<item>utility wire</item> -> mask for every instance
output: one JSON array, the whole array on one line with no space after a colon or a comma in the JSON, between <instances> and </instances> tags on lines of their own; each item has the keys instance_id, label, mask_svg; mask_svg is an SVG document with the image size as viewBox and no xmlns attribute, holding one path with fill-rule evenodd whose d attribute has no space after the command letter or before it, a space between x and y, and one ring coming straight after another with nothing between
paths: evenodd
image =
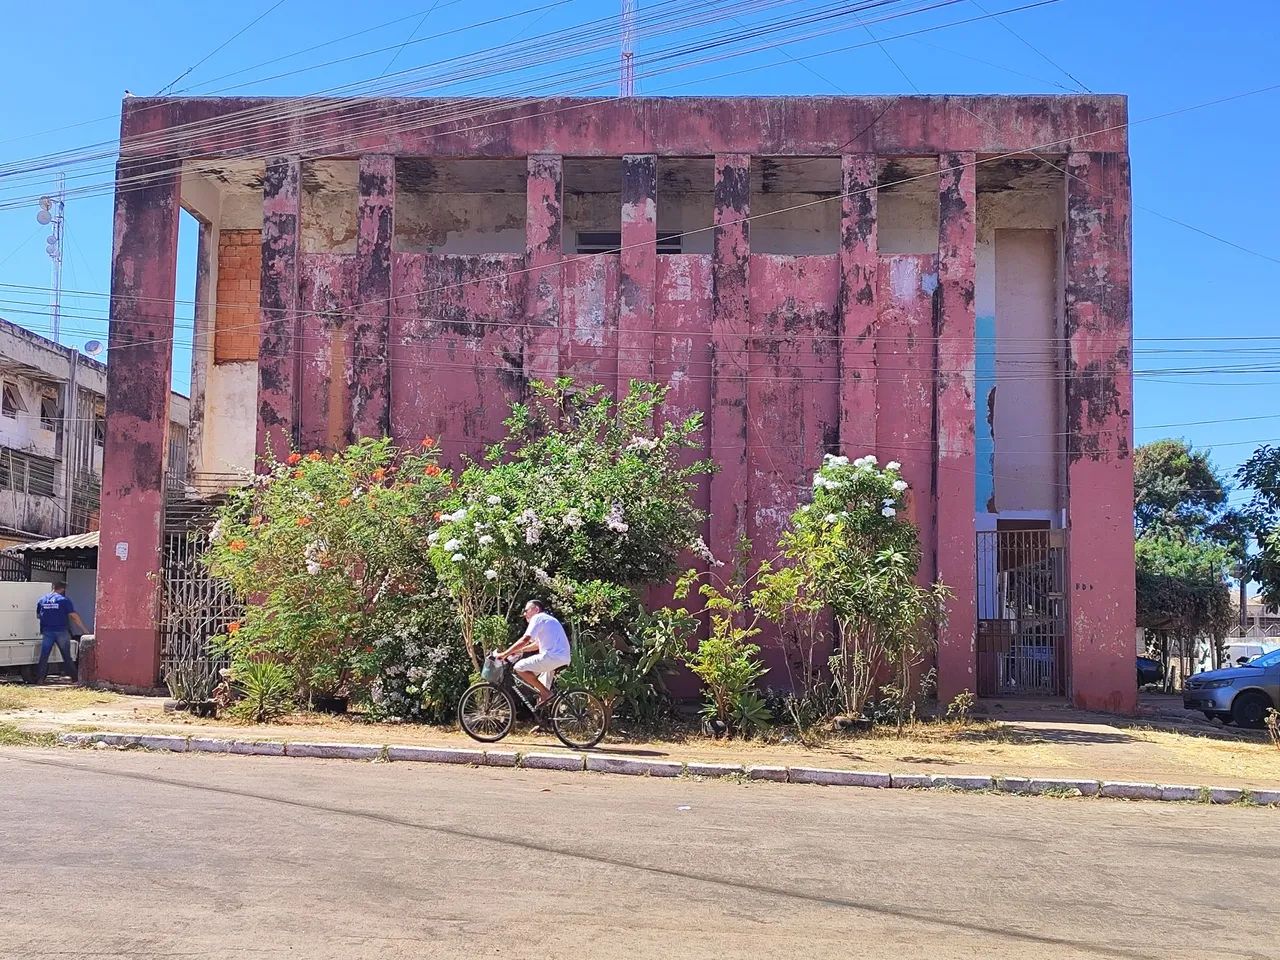
<instances>
[{"instance_id":1,"label":"utility wire","mask_svg":"<svg viewBox=\"0 0 1280 960\"><path fill-rule=\"evenodd\" d=\"M286 0L277 0L274 4L249 23L242 28L204 57L188 68L176 78L155 94L155 96L160 96L213 57L283 4Z\"/></svg>"}]
</instances>

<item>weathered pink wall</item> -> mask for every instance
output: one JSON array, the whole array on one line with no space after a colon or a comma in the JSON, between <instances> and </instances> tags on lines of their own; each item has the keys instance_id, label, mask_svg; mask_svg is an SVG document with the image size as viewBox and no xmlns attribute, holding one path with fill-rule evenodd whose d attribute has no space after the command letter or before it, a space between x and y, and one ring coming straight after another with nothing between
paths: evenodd
<instances>
[{"instance_id":1,"label":"weathered pink wall","mask_svg":"<svg viewBox=\"0 0 1280 960\"><path fill-rule=\"evenodd\" d=\"M937 406L935 507L938 577L954 590L945 607L946 621L939 634L938 653L938 700L946 703L963 690L976 691L976 543L974 505L975 443L975 303L976 177L972 153L955 152L942 155L938 180L939 208L938 297L936 328L936 402Z\"/></svg>"},{"instance_id":2,"label":"weathered pink wall","mask_svg":"<svg viewBox=\"0 0 1280 960\"><path fill-rule=\"evenodd\" d=\"M388 101L321 111L290 127L242 128L234 142L210 126L246 109L275 110L267 101L128 101L125 152L134 157L156 149L148 135L176 123L195 123L180 146L185 155L253 152L256 136L274 138L263 191L262 362L259 367L259 444L334 448L352 437L387 432L406 445L437 436L450 463L500 438L509 403L526 397L529 381L566 375L615 390L635 376L670 384L664 416L706 415L701 438L720 469L696 490L710 548L727 561L739 536L751 536L757 559L768 555L825 451L902 461L924 550L923 579L938 574L955 590L938 655L942 698L974 684L974 335L976 163L981 155L1072 143L1073 180L1068 180L1067 333L1073 387L1068 395L1073 696L1081 704L1132 707L1132 547L1130 538L1128 196L1123 97L900 98L758 98L607 103L562 100L498 109L487 122L449 128L397 126L431 101ZM115 375L104 498L104 544L121 537L143 546L138 563L104 566L100 607L106 674L155 680L155 590L146 576L158 566L160 467L141 466L154 442L168 359L142 351L143 365ZM456 255L394 252L396 155L519 157L527 165L525 254ZM842 156L841 247L836 255L799 257L751 254L751 158L770 154ZM145 193L118 196L111 348L143 314L131 291L171 301L177 214L172 184L162 178ZM359 161L356 255L299 252L299 152L321 139L332 154ZM621 253L579 258L562 252L564 156L622 156ZM881 159L895 156L937 157L938 253L884 257L878 249ZM714 156L711 255L656 255L656 158ZM770 651L771 682L781 683L778 654Z\"/></svg>"},{"instance_id":3,"label":"weathered pink wall","mask_svg":"<svg viewBox=\"0 0 1280 960\"><path fill-rule=\"evenodd\" d=\"M1070 632L1069 670L1071 695L1078 706L1131 713L1136 704L1136 687L1125 671L1132 672L1136 594L1133 540L1131 232L1128 157L1112 154L1073 153L1067 163L1066 291L1068 478L1068 557Z\"/></svg>"}]
</instances>

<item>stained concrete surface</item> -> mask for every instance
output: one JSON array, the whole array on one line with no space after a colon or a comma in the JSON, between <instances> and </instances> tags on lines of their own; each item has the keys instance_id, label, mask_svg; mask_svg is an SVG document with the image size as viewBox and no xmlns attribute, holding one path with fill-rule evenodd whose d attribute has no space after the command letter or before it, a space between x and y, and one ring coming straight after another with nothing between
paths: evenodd
<instances>
[{"instance_id":1,"label":"stained concrete surface","mask_svg":"<svg viewBox=\"0 0 1280 960\"><path fill-rule=\"evenodd\" d=\"M1261 889L1280 852L1280 817L1268 810L847 789L321 761L10 748L0 758L0 958L305 957L309 958L564 957L1046 958L1209 958L1274 956L1275 926Z\"/></svg>"}]
</instances>

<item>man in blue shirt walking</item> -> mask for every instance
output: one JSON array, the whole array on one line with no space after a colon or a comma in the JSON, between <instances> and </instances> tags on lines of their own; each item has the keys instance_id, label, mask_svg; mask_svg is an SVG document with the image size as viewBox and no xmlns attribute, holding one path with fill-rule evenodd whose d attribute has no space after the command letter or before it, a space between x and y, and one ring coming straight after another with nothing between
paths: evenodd
<instances>
[{"instance_id":1,"label":"man in blue shirt walking","mask_svg":"<svg viewBox=\"0 0 1280 960\"><path fill-rule=\"evenodd\" d=\"M78 682L78 670L71 657L70 640L70 627L74 624L82 635L87 631L70 598L66 596L66 582L59 581L53 584L53 590L37 600L36 611L42 635L42 642L36 677L37 685L45 682L49 660L53 647L57 645L66 669L73 682Z\"/></svg>"}]
</instances>

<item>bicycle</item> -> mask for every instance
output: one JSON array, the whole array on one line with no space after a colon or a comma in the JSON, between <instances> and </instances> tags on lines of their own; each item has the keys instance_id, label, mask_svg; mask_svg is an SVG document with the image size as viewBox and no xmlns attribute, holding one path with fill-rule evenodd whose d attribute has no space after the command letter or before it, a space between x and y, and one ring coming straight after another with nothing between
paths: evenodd
<instances>
[{"instance_id":1,"label":"bicycle","mask_svg":"<svg viewBox=\"0 0 1280 960\"><path fill-rule=\"evenodd\" d=\"M608 726L607 710L601 700L580 687L555 692L547 704L539 709L533 696L535 690L515 676L513 665L505 660L501 662L496 681L486 679L469 687L460 698L457 710L459 723L463 731L474 740L485 743L497 742L510 734L515 722L518 702L530 713L541 728L550 730L567 748L584 750L593 747L604 737ZM497 664L489 658L481 675L488 675Z\"/></svg>"}]
</instances>

